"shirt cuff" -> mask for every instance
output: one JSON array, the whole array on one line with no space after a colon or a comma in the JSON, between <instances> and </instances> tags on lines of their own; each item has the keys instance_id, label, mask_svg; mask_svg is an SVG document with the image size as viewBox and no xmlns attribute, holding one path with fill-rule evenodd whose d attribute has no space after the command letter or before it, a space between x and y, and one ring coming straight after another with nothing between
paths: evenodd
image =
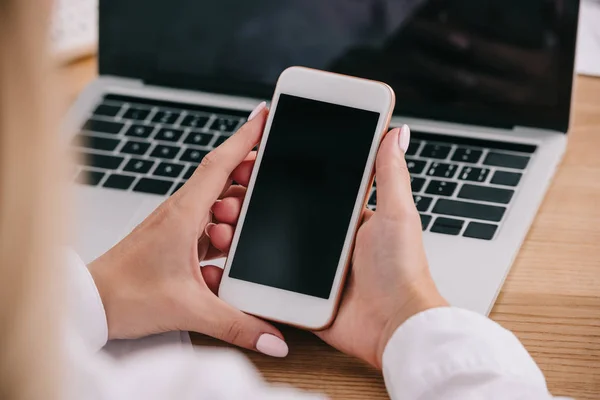
<instances>
[{"instance_id":1,"label":"shirt cuff","mask_svg":"<svg viewBox=\"0 0 600 400\"><path fill-rule=\"evenodd\" d=\"M67 264L69 317L69 321L71 325L82 338L87 346L94 351L98 351L107 343L108 337L108 329L106 316L102 301L94 280L85 264L77 254L71 250L67 250Z\"/></svg>"},{"instance_id":2,"label":"shirt cuff","mask_svg":"<svg viewBox=\"0 0 600 400\"><path fill-rule=\"evenodd\" d=\"M510 332L491 320L479 314L458 308L445 307L427 310L410 318L395 331L385 348L382 361L386 385L392 398L402 393L402 398L420 398L429 390L441 387L455 376L463 374L474 375L485 371L495 376L501 376L518 381L523 380L547 393L546 384L543 375L531 357L516 337Z\"/></svg>"}]
</instances>

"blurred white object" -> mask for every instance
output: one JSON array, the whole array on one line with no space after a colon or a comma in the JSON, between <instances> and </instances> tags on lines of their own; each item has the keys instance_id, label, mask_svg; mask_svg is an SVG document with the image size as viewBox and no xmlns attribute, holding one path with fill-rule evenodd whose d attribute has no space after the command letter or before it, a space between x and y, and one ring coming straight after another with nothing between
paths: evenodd
<instances>
[{"instance_id":1,"label":"blurred white object","mask_svg":"<svg viewBox=\"0 0 600 400\"><path fill-rule=\"evenodd\" d=\"M600 1L594 0L584 0L581 4L578 38L577 59L576 57L577 73L585 75L600 76Z\"/></svg>"},{"instance_id":2,"label":"blurred white object","mask_svg":"<svg viewBox=\"0 0 600 400\"><path fill-rule=\"evenodd\" d=\"M98 38L98 0L56 0L51 29L51 46L55 55L59 58L60 61L67 62L88 55L94 54L97 50Z\"/></svg>"}]
</instances>

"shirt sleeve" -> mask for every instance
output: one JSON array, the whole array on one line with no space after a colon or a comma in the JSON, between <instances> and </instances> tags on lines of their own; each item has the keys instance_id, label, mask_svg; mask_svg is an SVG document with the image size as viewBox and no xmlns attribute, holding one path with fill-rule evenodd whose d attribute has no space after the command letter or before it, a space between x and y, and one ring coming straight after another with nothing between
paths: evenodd
<instances>
[{"instance_id":1,"label":"shirt sleeve","mask_svg":"<svg viewBox=\"0 0 600 400\"><path fill-rule=\"evenodd\" d=\"M107 343L108 337L108 329L105 311L101 298L94 281L86 265L74 251L67 249L67 270L66 274L67 282L68 318L68 324L78 335L88 348L94 351L98 351Z\"/></svg>"},{"instance_id":2,"label":"shirt sleeve","mask_svg":"<svg viewBox=\"0 0 600 400\"><path fill-rule=\"evenodd\" d=\"M386 347L383 356L383 369L386 386L392 399L517 399L540 400L553 399L548 391L544 376L531 357L516 337L509 331L487 318L472 312L456 308L447 308L432 309L413 316L396 330Z\"/></svg>"},{"instance_id":3,"label":"shirt sleeve","mask_svg":"<svg viewBox=\"0 0 600 400\"><path fill-rule=\"evenodd\" d=\"M63 398L69 400L93 399L98 400L129 400L133 399L156 400L170 399L187 400L235 400L239 399L256 400L324 400L325 397L296 390L292 388L273 386L265 382L250 362L239 352L232 350L195 348L188 343L164 346L142 346L141 350L124 357L115 357L102 350L107 341L108 332L105 312L95 283L86 266L76 254L69 250L67 263L69 311L65 321L62 347L65 366L61 381L63 382Z\"/></svg>"}]
</instances>

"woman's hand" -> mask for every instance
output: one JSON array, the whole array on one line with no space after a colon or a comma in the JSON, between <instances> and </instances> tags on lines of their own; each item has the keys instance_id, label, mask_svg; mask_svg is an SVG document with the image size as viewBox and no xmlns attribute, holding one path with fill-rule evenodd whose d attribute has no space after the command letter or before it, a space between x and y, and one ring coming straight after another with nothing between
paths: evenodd
<instances>
[{"instance_id":1,"label":"woman's hand","mask_svg":"<svg viewBox=\"0 0 600 400\"><path fill-rule=\"evenodd\" d=\"M216 267L199 267L200 261L222 256L232 239L233 229L227 225L211 225L213 206L223 194L243 196L245 189L239 186L230 186L233 178L239 183L247 182L252 168L252 148L259 142L267 116L266 108L263 102L253 113L246 124L221 146L206 156L192 177L180 190L167 200L130 234L112 249L92 263L89 267L102 299L108 320L109 338L136 338L152 334L176 330L194 331L215 337L245 348L257 350L273 356L286 356L287 347L280 332L267 322L243 313L220 300L216 295L222 272ZM210 232L213 245L204 230Z\"/></svg>"},{"instance_id":2,"label":"woman's hand","mask_svg":"<svg viewBox=\"0 0 600 400\"><path fill-rule=\"evenodd\" d=\"M405 126L400 134L400 129L391 130L381 144L376 163L377 191L377 212L366 211L363 224L358 231L351 270L338 314L331 327L316 334L325 341L343 352L362 359L376 367L381 369L382 355L386 345L397 328L410 317L424 310L448 305L437 290L430 274L422 240L421 222L412 197L410 177L404 157L410 138L410 130Z\"/></svg>"},{"instance_id":3,"label":"woman's hand","mask_svg":"<svg viewBox=\"0 0 600 400\"><path fill-rule=\"evenodd\" d=\"M410 140L410 131L407 126L400 135L400 129L391 130L383 141L378 154L376 169L377 183L377 209L376 213L366 210L358 233L353 256L352 269L349 275L338 314L331 327L316 334L328 343L346 353L362 359L380 369L382 356L386 345L397 328L410 317L429 308L447 306L447 302L441 297L431 277L422 241L421 221L412 197L410 179L404 155ZM240 212L242 199L239 192L236 196L225 198L214 206L215 218L222 223L212 227L210 232L213 243L228 249L230 242L217 242L233 236L220 235L216 242L213 232L232 231Z\"/></svg>"}]
</instances>

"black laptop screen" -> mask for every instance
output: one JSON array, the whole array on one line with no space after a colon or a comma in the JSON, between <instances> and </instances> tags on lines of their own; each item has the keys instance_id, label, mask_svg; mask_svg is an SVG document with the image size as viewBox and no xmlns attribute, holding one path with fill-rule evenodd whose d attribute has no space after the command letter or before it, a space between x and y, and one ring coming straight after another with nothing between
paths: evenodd
<instances>
[{"instance_id":1,"label":"black laptop screen","mask_svg":"<svg viewBox=\"0 0 600 400\"><path fill-rule=\"evenodd\" d=\"M328 70L384 81L393 87L397 96L396 114L409 116L500 127L527 126L566 131L568 126L572 84L579 0L176 0L100 0L100 74L137 78L153 84L265 98L270 97L279 74L288 66L299 65Z\"/></svg>"}]
</instances>

